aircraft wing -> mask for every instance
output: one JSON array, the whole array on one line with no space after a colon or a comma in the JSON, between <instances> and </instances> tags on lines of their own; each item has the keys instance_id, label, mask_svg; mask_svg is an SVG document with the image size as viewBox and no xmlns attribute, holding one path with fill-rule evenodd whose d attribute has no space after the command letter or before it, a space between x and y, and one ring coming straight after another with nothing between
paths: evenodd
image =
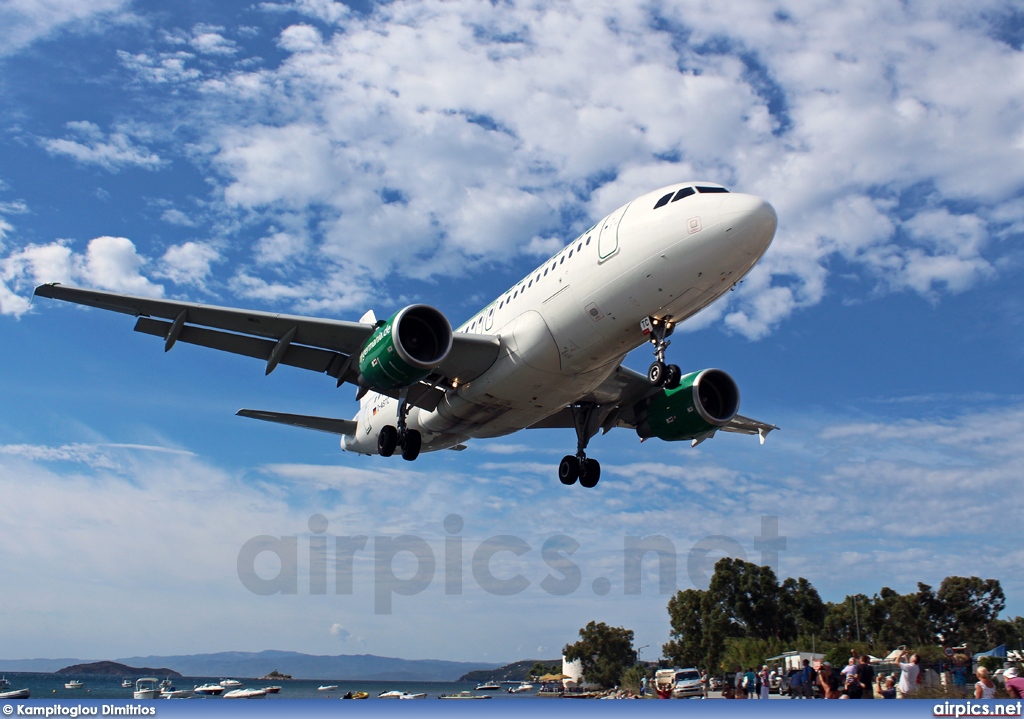
<instances>
[{"instance_id":1,"label":"aircraft wing","mask_svg":"<svg viewBox=\"0 0 1024 719\"><path fill-rule=\"evenodd\" d=\"M652 386L645 375L620 365L600 386L577 401L597 404L598 408L596 418L597 426L605 433L616 427L635 429L638 421L634 410L641 401L661 391L660 387ZM737 414L726 424L693 441L694 446L714 435L718 431L722 431L753 435L758 435L762 445L769 431L779 429L775 425L748 418ZM575 428L572 407L565 407L529 428Z\"/></svg>"},{"instance_id":2,"label":"aircraft wing","mask_svg":"<svg viewBox=\"0 0 1024 719\"><path fill-rule=\"evenodd\" d=\"M350 420L291 414L261 410L241 409L235 415L276 423L310 429L333 434L353 436L357 428L356 420Z\"/></svg>"},{"instance_id":3,"label":"aircraft wing","mask_svg":"<svg viewBox=\"0 0 1024 719\"><path fill-rule=\"evenodd\" d=\"M339 386L344 382L356 383L358 377L357 354L374 328L372 324L246 310L127 295L47 283L36 288L35 295L137 316L135 331L164 338L166 352L178 341L251 357L266 361L266 375L282 364L323 373L336 378ZM499 340L494 336L454 333L452 348L444 363L428 378L409 390L408 402L429 410L435 407L444 391L436 385L456 377L462 384L476 378L492 364L498 353Z\"/></svg>"}]
</instances>

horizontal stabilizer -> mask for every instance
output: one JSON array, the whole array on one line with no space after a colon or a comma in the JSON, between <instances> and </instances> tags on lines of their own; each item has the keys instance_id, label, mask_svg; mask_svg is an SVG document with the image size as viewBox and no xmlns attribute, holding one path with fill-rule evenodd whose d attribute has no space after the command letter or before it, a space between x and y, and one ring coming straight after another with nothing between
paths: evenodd
<instances>
[{"instance_id":1,"label":"horizontal stabilizer","mask_svg":"<svg viewBox=\"0 0 1024 719\"><path fill-rule=\"evenodd\" d=\"M338 435L354 436L357 428L357 421L340 419L319 417L249 409L240 409L236 415L265 421L305 428Z\"/></svg>"}]
</instances>

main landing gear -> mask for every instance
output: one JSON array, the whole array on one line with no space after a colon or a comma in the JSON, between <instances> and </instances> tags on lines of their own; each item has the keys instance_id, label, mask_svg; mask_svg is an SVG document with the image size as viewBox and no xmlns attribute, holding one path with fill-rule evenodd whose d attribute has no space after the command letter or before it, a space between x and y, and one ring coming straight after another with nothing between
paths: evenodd
<instances>
[{"instance_id":1,"label":"main landing gear","mask_svg":"<svg viewBox=\"0 0 1024 719\"><path fill-rule=\"evenodd\" d=\"M596 486L600 478L601 467L598 461L587 457L585 451L591 437L595 435L599 428L599 420L598 405L594 403L579 403L569 406L572 412L578 443L576 456L567 455L560 462L558 472L560 481L566 485L573 485L578 479L582 487L591 488Z\"/></svg>"},{"instance_id":2,"label":"main landing gear","mask_svg":"<svg viewBox=\"0 0 1024 719\"><path fill-rule=\"evenodd\" d=\"M641 323L641 328L645 334L650 334L650 341L654 346L655 361L651 364L648 370L648 378L652 385L664 387L670 389L677 387L682 376L680 367L674 364L666 365L665 360L665 351L671 343L667 338L674 331L674 323L666 319L661 319L654 317L647 317Z\"/></svg>"},{"instance_id":3,"label":"main landing gear","mask_svg":"<svg viewBox=\"0 0 1024 719\"><path fill-rule=\"evenodd\" d=\"M377 437L378 452L381 456L388 457L392 456L400 445L402 449L402 458L408 461L413 461L418 457L422 443L422 437L420 431L408 429L406 421L409 409L404 393L399 402L397 428L389 425L382 427Z\"/></svg>"}]
</instances>

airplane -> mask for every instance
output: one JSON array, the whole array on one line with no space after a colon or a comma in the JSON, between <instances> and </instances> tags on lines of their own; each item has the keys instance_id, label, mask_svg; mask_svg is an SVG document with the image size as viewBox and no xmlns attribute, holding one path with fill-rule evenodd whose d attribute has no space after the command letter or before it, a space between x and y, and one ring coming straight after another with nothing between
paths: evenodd
<instances>
[{"instance_id":1,"label":"airplane","mask_svg":"<svg viewBox=\"0 0 1024 719\"><path fill-rule=\"evenodd\" d=\"M775 237L777 214L766 200L710 182L683 182L650 192L616 209L482 308L454 331L444 313L426 304L412 304L379 321L371 309L357 322L296 316L126 295L53 283L37 286L35 295L135 315L135 331L163 338L166 352L179 341L264 360L267 376L281 364L319 372L358 388L359 411L352 420L242 408L236 415L340 435L343 451L388 457L400 449L403 459L414 461L421 452L465 449L467 440L505 436L526 428L574 428L578 447L559 462L558 478L565 485L597 486L601 465L585 453L594 435L619 427L634 429L641 440L690 441L695 446L722 431L765 436L779 427L739 415L739 389L726 372L713 368L683 373L678 365L665 363L673 329L735 287L761 258ZM651 345L655 356L646 376L622 365L627 354L645 343Z\"/></svg>"}]
</instances>

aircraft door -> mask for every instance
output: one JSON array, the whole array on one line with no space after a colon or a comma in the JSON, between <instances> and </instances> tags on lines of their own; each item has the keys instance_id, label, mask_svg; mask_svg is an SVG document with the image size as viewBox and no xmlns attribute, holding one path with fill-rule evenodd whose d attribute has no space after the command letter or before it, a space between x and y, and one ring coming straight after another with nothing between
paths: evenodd
<instances>
[{"instance_id":1,"label":"aircraft door","mask_svg":"<svg viewBox=\"0 0 1024 719\"><path fill-rule=\"evenodd\" d=\"M493 305L488 309L485 317L484 326L485 331L489 332L492 328L493 324L495 309Z\"/></svg>"},{"instance_id":2,"label":"aircraft door","mask_svg":"<svg viewBox=\"0 0 1024 719\"><path fill-rule=\"evenodd\" d=\"M602 221L598 241L598 247L599 261L603 262L613 256L618 252L618 228L622 218L630 205L627 205L608 216Z\"/></svg>"}]
</instances>

